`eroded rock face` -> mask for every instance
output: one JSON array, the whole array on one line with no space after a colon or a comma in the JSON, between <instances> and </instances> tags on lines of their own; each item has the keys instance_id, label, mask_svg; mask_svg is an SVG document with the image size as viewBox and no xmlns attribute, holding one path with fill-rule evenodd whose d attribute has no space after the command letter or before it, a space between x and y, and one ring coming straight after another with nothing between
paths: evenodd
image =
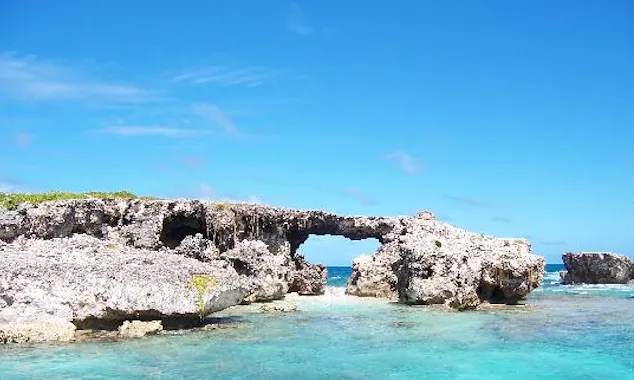
<instances>
[{"instance_id":1,"label":"eroded rock face","mask_svg":"<svg viewBox=\"0 0 634 380\"><path fill-rule=\"evenodd\" d=\"M251 292L251 284L246 278L240 277L228 263L220 261L212 263L206 263L177 254L135 249L116 245L87 235L76 235L70 238L58 238L49 240L33 239L19 239L12 243L0 246L0 260L2 267L0 274L0 321L22 322L27 323L44 320L81 321L91 319L120 321L142 317L160 318L173 316L194 317L211 313L239 303ZM196 286L201 278L204 286Z\"/></svg>"},{"instance_id":2,"label":"eroded rock face","mask_svg":"<svg viewBox=\"0 0 634 380\"><path fill-rule=\"evenodd\" d=\"M562 274L562 284L626 284L634 278L634 261L627 256L614 253L597 253L583 252L581 253L567 253L562 256L566 269Z\"/></svg>"},{"instance_id":3,"label":"eroded rock face","mask_svg":"<svg viewBox=\"0 0 634 380\"><path fill-rule=\"evenodd\" d=\"M292 260L288 244L279 247L276 251L272 252L264 242L257 240L244 240L237 243L235 247L220 254L220 258L229 262L238 273L247 277L252 281L252 292L245 298L245 302L268 301L283 298L289 289L289 284L292 273Z\"/></svg>"},{"instance_id":4,"label":"eroded rock face","mask_svg":"<svg viewBox=\"0 0 634 380\"><path fill-rule=\"evenodd\" d=\"M539 284L543 271L543 259L530 254L530 245L522 240L492 238L468 232L435 220L431 212L422 212L413 217L364 217L342 216L319 211L301 211L257 205L212 203L193 201L107 200L90 199L50 202L35 206L24 205L15 211L0 210L0 320L7 322L33 323L45 320L74 321L77 326L87 326L89 321L114 321L141 319L173 320L180 318L195 318L236 304L280 299L291 290L306 294L322 294L325 289L326 268L309 264L296 250L311 234L344 236L350 239L376 238L382 245L375 255L357 258L346 292L353 295L397 298L406 303L443 304L459 309L472 308L483 302L516 302Z\"/></svg>"},{"instance_id":5,"label":"eroded rock face","mask_svg":"<svg viewBox=\"0 0 634 380\"><path fill-rule=\"evenodd\" d=\"M352 295L394 298L406 303L421 304L442 304L459 309L475 308L483 302L496 303L515 303L539 285L543 276L544 258L530 254L530 245L524 239L498 239L468 232L430 218L426 214L424 218L414 218L405 222L407 232L396 241L384 244L374 256L364 256L354 261L352 274L345 291Z\"/></svg>"},{"instance_id":6,"label":"eroded rock face","mask_svg":"<svg viewBox=\"0 0 634 380\"><path fill-rule=\"evenodd\" d=\"M144 321L135 320L131 321L124 321L122 325L118 328L119 336L126 338L139 338L151 334L157 334L163 330L162 322L160 320L148 321Z\"/></svg>"},{"instance_id":7,"label":"eroded rock face","mask_svg":"<svg viewBox=\"0 0 634 380\"><path fill-rule=\"evenodd\" d=\"M321 264L311 264L306 261L303 255L297 254L295 256L295 263L296 267L293 273L291 283L289 287L289 292L297 292L301 295L319 295L324 294L327 283L327 267Z\"/></svg>"},{"instance_id":8,"label":"eroded rock face","mask_svg":"<svg viewBox=\"0 0 634 380\"><path fill-rule=\"evenodd\" d=\"M53 322L38 322L22 323L18 322L4 323L0 323L0 343L16 343L20 344L29 343L56 342L69 342L74 340L75 336L76 326L69 322L59 321Z\"/></svg>"}]
</instances>

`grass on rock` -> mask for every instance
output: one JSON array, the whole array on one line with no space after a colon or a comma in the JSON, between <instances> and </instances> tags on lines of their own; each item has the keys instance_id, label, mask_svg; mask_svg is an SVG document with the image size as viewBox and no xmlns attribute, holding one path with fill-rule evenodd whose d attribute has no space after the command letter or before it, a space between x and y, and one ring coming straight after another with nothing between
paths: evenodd
<instances>
[{"instance_id":1,"label":"grass on rock","mask_svg":"<svg viewBox=\"0 0 634 380\"><path fill-rule=\"evenodd\" d=\"M140 197L128 191L119 191L117 192L86 192L82 193L60 192L34 193L0 193L0 208L12 210L16 209L18 205L25 202L33 204L37 204L48 201L62 200L83 199L95 198L102 199L135 199L139 198L146 199L154 199L150 197Z\"/></svg>"}]
</instances>

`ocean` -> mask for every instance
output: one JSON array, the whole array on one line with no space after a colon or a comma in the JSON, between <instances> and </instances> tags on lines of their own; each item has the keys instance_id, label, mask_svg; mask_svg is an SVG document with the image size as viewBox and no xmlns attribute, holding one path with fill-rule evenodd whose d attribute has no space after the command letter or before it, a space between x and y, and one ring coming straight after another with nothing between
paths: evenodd
<instances>
[{"instance_id":1,"label":"ocean","mask_svg":"<svg viewBox=\"0 0 634 380\"><path fill-rule=\"evenodd\" d=\"M530 295L526 306L487 311L451 312L436 307L410 306L379 300L344 296L343 289L351 268L329 267L329 287L326 295L292 298L299 306L299 312L278 315L258 313L255 305L224 310L218 314L218 321L230 322L236 328L149 337L131 341L0 347L0 379L144 379L491 379L634 379L634 286L618 285L561 286L558 273L562 266L549 266L543 284Z\"/></svg>"}]
</instances>

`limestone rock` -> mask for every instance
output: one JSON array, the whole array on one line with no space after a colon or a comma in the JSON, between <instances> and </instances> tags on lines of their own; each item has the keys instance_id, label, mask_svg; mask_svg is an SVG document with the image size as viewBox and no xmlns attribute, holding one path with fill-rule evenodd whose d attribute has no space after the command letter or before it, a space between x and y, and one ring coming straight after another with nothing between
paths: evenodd
<instances>
[{"instance_id":1,"label":"limestone rock","mask_svg":"<svg viewBox=\"0 0 634 380\"><path fill-rule=\"evenodd\" d=\"M429 218L416 218L408 221L407 234L400 237L398 241L384 244L374 257L363 256L354 261L352 274L345 291L351 295L397 298L406 303L421 304L442 304L459 309L476 308L481 302L504 303L516 303L541 283L544 267L544 258L530 254L530 245L524 239L498 239L468 232Z\"/></svg>"},{"instance_id":2,"label":"limestone rock","mask_svg":"<svg viewBox=\"0 0 634 380\"><path fill-rule=\"evenodd\" d=\"M565 253L562 257L566 269L566 273L562 277L563 284L625 284L634 278L634 261L627 256L614 253L605 253L583 252L581 253Z\"/></svg>"},{"instance_id":3,"label":"limestone rock","mask_svg":"<svg viewBox=\"0 0 634 380\"><path fill-rule=\"evenodd\" d=\"M413 217L381 217L343 216L321 211L302 211L258 205L218 203L181 200L83 200L45 202L39 205L24 205L14 211L0 210L0 240L9 244L0 244L0 320L13 321L18 319L57 316L65 321L95 318L119 320L184 315L212 312L239 302L253 302L280 299L291 289L310 295L323 290L324 268L307 263L296 251L311 234L342 236L353 240L375 238L382 244L376 254L355 260L353 274L347 286L347 293L361 296L392 297L407 303L442 303L458 309L472 308L483 302L515 302L540 284L543 273L543 259L531 254L528 242L515 239L497 239L465 231L436 220L432 213L424 211ZM213 292L183 291L195 275L211 276L218 285Z\"/></svg>"},{"instance_id":4,"label":"limestone rock","mask_svg":"<svg viewBox=\"0 0 634 380\"><path fill-rule=\"evenodd\" d=\"M289 287L289 292L297 292L301 295L317 295L324 294L327 283L327 270L326 266L319 264L309 264L302 255L296 254L294 258L296 268L292 276L292 281Z\"/></svg>"},{"instance_id":5,"label":"limestone rock","mask_svg":"<svg viewBox=\"0 0 634 380\"><path fill-rule=\"evenodd\" d=\"M72 323L63 321L55 322L39 322L23 323L15 322L0 324L0 343L30 343L53 342L68 342L74 340L76 328Z\"/></svg>"},{"instance_id":6,"label":"limestone rock","mask_svg":"<svg viewBox=\"0 0 634 380\"><path fill-rule=\"evenodd\" d=\"M182 254L186 256L194 258L201 261L211 261L219 259L219 250L208 240L203 238L202 233L197 233L193 236L187 235L174 250L175 253Z\"/></svg>"},{"instance_id":7,"label":"limestone rock","mask_svg":"<svg viewBox=\"0 0 634 380\"><path fill-rule=\"evenodd\" d=\"M240 276L225 262L204 263L194 259L171 253L142 250L129 247L122 250L111 249L105 241L84 235L77 235L70 238L45 240L35 239L18 240L14 243L0 247L0 262L2 266L0 273L0 321L40 321L52 318L69 322L90 319L123 320L136 318L140 316L155 318L204 315L240 303L251 290L248 281ZM210 279L203 288L195 286L198 279Z\"/></svg>"},{"instance_id":8,"label":"limestone rock","mask_svg":"<svg viewBox=\"0 0 634 380\"><path fill-rule=\"evenodd\" d=\"M297 311L298 308L296 304L285 301L275 301L277 302L266 303L261 305L260 311L265 312L278 312L282 313L293 312Z\"/></svg>"},{"instance_id":9,"label":"limestone rock","mask_svg":"<svg viewBox=\"0 0 634 380\"><path fill-rule=\"evenodd\" d=\"M228 261L238 273L251 279L253 291L245 297L245 302L264 301L279 299L283 298L289 289L289 282L292 271L290 248L288 245L279 247L277 251L272 252L264 242L257 240L244 240L236 244L235 248L229 250L220 254L220 258Z\"/></svg>"},{"instance_id":10,"label":"limestone rock","mask_svg":"<svg viewBox=\"0 0 634 380\"><path fill-rule=\"evenodd\" d=\"M118 329L120 336L126 338L139 338L145 336L149 334L155 334L161 332L163 329L162 323L160 320L148 321L142 321L136 320L130 321L126 320Z\"/></svg>"},{"instance_id":11,"label":"limestone rock","mask_svg":"<svg viewBox=\"0 0 634 380\"><path fill-rule=\"evenodd\" d=\"M396 242L384 244L374 256L364 255L357 257L353 262L352 273L347 283L346 290L346 294L364 297L393 298L398 298L398 276L395 270L401 263L400 248Z\"/></svg>"}]
</instances>

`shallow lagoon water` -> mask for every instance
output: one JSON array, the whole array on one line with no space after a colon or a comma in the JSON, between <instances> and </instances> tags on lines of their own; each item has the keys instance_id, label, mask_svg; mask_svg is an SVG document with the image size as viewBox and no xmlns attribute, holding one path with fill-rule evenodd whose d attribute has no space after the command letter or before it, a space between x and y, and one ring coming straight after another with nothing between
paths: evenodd
<instances>
[{"instance_id":1,"label":"shallow lagoon water","mask_svg":"<svg viewBox=\"0 0 634 380\"><path fill-rule=\"evenodd\" d=\"M414 307L378 300L344 296L342 288L332 287L325 296L293 298L299 305L300 312L281 315L256 313L254 307L228 309L219 314L238 324L238 328L151 337L133 341L11 347L0 347L0 376L3 380L22 378L75 378L104 379L108 378L257 379L551 379L634 379L634 298L634 287L610 285L598 286L562 286L558 284L558 267L549 267L543 286L531 295L526 306L474 312L450 312L433 307ZM343 285L349 269L330 269L330 285Z\"/></svg>"}]
</instances>

